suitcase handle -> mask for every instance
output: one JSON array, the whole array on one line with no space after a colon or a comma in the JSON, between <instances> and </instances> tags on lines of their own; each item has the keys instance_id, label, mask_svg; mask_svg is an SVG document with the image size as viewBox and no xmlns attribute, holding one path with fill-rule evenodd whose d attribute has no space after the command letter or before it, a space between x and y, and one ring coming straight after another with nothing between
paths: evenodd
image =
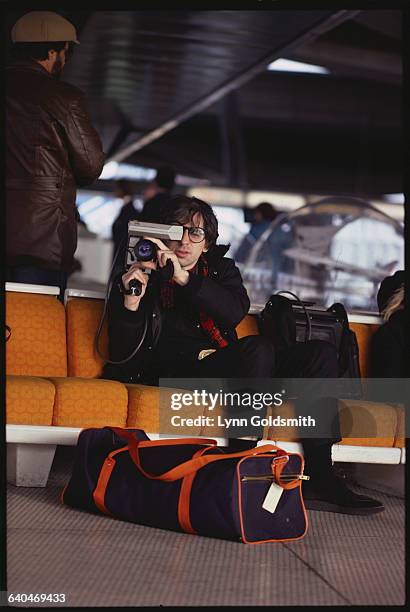
<instances>
[{"instance_id":1,"label":"suitcase handle","mask_svg":"<svg viewBox=\"0 0 410 612\"><path fill-rule=\"evenodd\" d=\"M151 474L145 471L142 466L139 453L139 448L151 448L161 446L169 446L185 444L201 444L210 448L217 446L216 440L203 438L187 438L156 440L137 440L132 432L126 429L113 427L108 427L118 435L128 440L128 448L131 457L136 466L143 475L150 479L171 482L183 478L188 475L215 461L233 458L251 456L271 452L276 452L276 457L287 457L287 452L274 445L270 444L231 454L201 456L191 459L160 475ZM277 461L272 467L278 484L285 489L291 489L299 486L299 481L283 482L281 479L281 473L287 461Z\"/></svg>"},{"instance_id":2,"label":"suitcase handle","mask_svg":"<svg viewBox=\"0 0 410 612\"><path fill-rule=\"evenodd\" d=\"M146 477L155 480L159 480L167 482L171 482L183 478L189 474L196 471L209 464L218 461L234 458L239 458L261 454L280 450L282 454L286 455L285 452L273 445L266 445L235 453L220 455L215 455L201 456L187 461L162 474L158 475L150 474L143 469L140 458L139 449L150 446L147 442L139 442L134 440L129 442L128 446L130 455L137 468ZM167 443L164 439L163 443Z\"/></svg>"}]
</instances>

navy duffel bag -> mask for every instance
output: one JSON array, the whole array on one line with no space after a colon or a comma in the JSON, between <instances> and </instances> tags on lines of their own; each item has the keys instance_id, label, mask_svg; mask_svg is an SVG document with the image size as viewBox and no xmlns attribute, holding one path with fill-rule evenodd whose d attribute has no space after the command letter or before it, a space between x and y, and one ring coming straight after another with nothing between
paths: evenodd
<instances>
[{"instance_id":1,"label":"navy duffel bag","mask_svg":"<svg viewBox=\"0 0 410 612\"><path fill-rule=\"evenodd\" d=\"M251 543L295 540L303 537L307 529L307 518L301 491L301 479L303 475L303 457L269 444L245 451L229 454L213 440L197 438L150 440L142 430L106 427L83 430L79 436L72 476L62 495L62 501L73 507L144 525Z\"/></svg>"}]
</instances>

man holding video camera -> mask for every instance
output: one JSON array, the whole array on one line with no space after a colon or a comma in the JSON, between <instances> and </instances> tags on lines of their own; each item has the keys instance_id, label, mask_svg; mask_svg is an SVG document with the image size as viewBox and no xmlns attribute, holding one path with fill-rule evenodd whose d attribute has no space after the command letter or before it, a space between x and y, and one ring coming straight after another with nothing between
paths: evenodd
<instances>
[{"instance_id":1,"label":"man holding video camera","mask_svg":"<svg viewBox=\"0 0 410 612\"><path fill-rule=\"evenodd\" d=\"M250 303L238 269L232 260L224 257L228 247L215 244L218 234L217 220L210 206L200 200L177 195L164 222L173 225L183 225L183 239L164 242L155 238L148 238L158 247L156 261L135 262L122 276L111 295L109 313L110 357L115 360L120 360L131 354L142 334L146 317L150 320L143 345L132 360L120 366L106 365L105 374L120 380L158 384L158 377L210 376L223 360L226 377L263 376L266 369L265 361L271 363L273 356L271 345L265 338L254 336L237 340L235 328L248 311ZM173 274L170 279L164 279L158 274L168 262L172 262ZM141 282L141 293L137 296L128 293L129 283L134 280ZM209 354L203 360L204 352L215 350L215 354ZM224 348L224 355L219 354L218 348ZM249 359L250 363L244 369L243 364Z\"/></svg>"},{"instance_id":2,"label":"man holding video camera","mask_svg":"<svg viewBox=\"0 0 410 612\"><path fill-rule=\"evenodd\" d=\"M136 261L114 284L109 303L109 358L122 364L106 363L103 377L132 383L157 384L160 377L178 378L269 378L273 377L336 378L338 374L336 349L328 343L316 340L301 344L277 356L270 340L260 335L237 338L235 328L248 312L250 302L239 271L233 260L225 257L228 247L216 244L218 233L218 223L211 207L200 199L177 195L163 221L171 225L183 226L182 239L163 241L149 236L150 241L156 245L156 261ZM337 426L334 438L303 440L306 470L312 480L303 484L307 508L352 514L369 514L383 510L383 505L378 501L355 494L334 475L331 458L331 445L341 439ZM256 446L256 440L231 440L230 450L240 450ZM338 424L337 405L334 401L333 412ZM131 359L127 360L139 344L139 349ZM166 268L169 272L168 278L162 273ZM137 284L139 295L132 289Z\"/></svg>"}]
</instances>

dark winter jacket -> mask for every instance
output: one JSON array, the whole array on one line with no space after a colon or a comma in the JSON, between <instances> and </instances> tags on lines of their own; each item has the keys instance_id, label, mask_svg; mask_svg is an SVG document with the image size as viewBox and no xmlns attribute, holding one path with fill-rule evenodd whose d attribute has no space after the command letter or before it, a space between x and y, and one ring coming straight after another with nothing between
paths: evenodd
<instances>
[{"instance_id":1,"label":"dark winter jacket","mask_svg":"<svg viewBox=\"0 0 410 612\"><path fill-rule=\"evenodd\" d=\"M100 175L105 158L99 136L92 125L87 111L83 93L76 87L53 78L37 61L16 62L6 70L6 189L7 211L7 257L9 265L25 264L66 271L70 271L77 242L77 230L76 187L90 184Z\"/></svg>"},{"instance_id":2,"label":"dark winter jacket","mask_svg":"<svg viewBox=\"0 0 410 612\"><path fill-rule=\"evenodd\" d=\"M210 274L206 277L196 274L191 274L187 286L175 286L175 307L165 310L160 304L159 294L161 282L158 277L150 279L146 292L136 312L126 309L123 304L123 298L115 283L110 297L108 313L109 333L109 349L110 359L116 361L124 359L132 353L142 338L145 322L147 320L147 332L141 348L132 360L122 365L114 365L107 363L102 377L127 382L139 382L147 384L158 384L158 376L183 377L187 365L196 360L201 349L218 348L200 325L200 311L203 311L212 318L223 336L228 342L237 339L235 328L249 310L250 302L239 271L233 260L224 257L228 247L215 246L206 255Z\"/></svg>"}]
</instances>

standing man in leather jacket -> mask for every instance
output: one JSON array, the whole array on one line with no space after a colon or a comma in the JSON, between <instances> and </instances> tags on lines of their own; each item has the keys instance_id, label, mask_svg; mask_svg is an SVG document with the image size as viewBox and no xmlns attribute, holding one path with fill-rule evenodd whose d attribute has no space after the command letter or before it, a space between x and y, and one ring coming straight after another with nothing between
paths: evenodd
<instances>
[{"instance_id":1,"label":"standing man in leather jacket","mask_svg":"<svg viewBox=\"0 0 410 612\"><path fill-rule=\"evenodd\" d=\"M7 68L6 127L6 189L7 211L7 281L60 286L60 299L64 292L77 244L77 224L79 217L75 202L77 187L92 183L101 173L105 157L100 139L91 123L83 93L77 88L59 80L73 45L78 44L75 27L58 13L44 11L33 11L22 16L14 25L11 33L13 63Z\"/></svg>"},{"instance_id":2,"label":"standing man in leather jacket","mask_svg":"<svg viewBox=\"0 0 410 612\"><path fill-rule=\"evenodd\" d=\"M336 378L338 369L336 348L330 344L319 340L301 343L277 354L269 338L259 335L249 336L238 339L235 328L248 312L250 302L239 271L233 260L224 256L229 247L216 244L218 233L218 223L211 207L200 199L176 195L164 215L163 222L172 225L182 225L184 229L182 239L162 241L154 238L149 239L158 246L157 262L137 262L118 278L111 292L108 311L109 351L111 361L126 360L140 343L140 348L133 358L121 364L106 363L102 377L126 382L158 385L158 378L269 378L273 377ZM336 406L323 403L316 409L320 412L324 407L336 422L333 439L303 439L307 474L311 476L311 485L303 488L307 508L352 514L369 514L382 511L385 507L376 500L353 493L333 472L331 454L332 444L341 440ZM255 446L257 441L231 438L229 446L234 451ZM173 262L173 278L167 281L155 272L166 265L169 260ZM132 295L128 285L133 278L141 282L142 288L139 296ZM152 269L150 277L143 270Z\"/></svg>"}]
</instances>

